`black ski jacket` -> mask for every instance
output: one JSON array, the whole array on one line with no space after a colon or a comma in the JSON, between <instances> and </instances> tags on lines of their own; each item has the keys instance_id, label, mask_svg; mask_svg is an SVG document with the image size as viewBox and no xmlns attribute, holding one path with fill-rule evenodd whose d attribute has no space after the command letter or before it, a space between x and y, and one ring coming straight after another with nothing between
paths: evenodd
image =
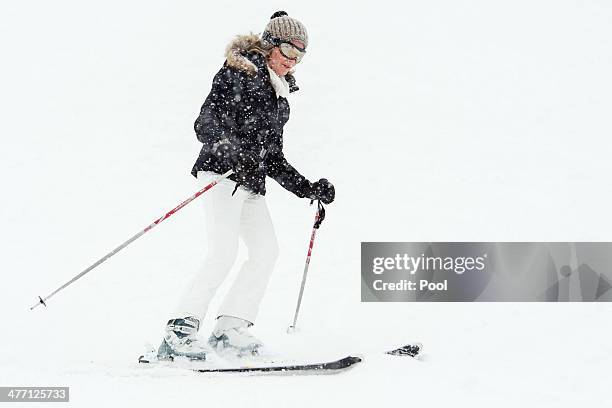
<instances>
[{"instance_id":1,"label":"black ski jacket","mask_svg":"<svg viewBox=\"0 0 612 408\"><path fill-rule=\"evenodd\" d=\"M230 152L249 151L256 155L259 161L259 168L254 172L247 175L232 174L229 178L244 186L254 193L264 195L266 191L265 182L266 176L273 178L285 188L299 197L309 197L312 193L312 184L289 164L283 153L283 127L288 120L290 111L287 99L277 96L270 81L270 76L264 56L258 52L239 49L237 53L229 57L214 78L211 90L202 107L194 126L197 137L203 146L191 172L195 177L200 170L211 171L222 174L233 168ZM287 75L291 93L298 89L292 76Z\"/></svg>"}]
</instances>

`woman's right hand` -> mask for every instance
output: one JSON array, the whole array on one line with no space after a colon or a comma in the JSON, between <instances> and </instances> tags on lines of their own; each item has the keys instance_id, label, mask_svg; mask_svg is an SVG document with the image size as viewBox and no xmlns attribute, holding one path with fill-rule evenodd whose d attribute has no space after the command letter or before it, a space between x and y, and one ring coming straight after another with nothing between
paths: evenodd
<instances>
[{"instance_id":1,"label":"woman's right hand","mask_svg":"<svg viewBox=\"0 0 612 408\"><path fill-rule=\"evenodd\" d=\"M259 163L258 156L251 152L242 150L242 151L234 152L231 156L232 161L234 170L238 175L245 175L253 172L258 169Z\"/></svg>"}]
</instances>

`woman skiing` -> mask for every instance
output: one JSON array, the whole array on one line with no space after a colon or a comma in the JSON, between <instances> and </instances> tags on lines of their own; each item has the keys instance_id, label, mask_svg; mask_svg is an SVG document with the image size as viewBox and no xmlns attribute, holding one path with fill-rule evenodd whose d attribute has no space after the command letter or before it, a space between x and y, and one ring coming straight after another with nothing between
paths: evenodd
<instances>
[{"instance_id":1,"label":"woman skiing","mask_svg":"<svg viewBox=\"0 0 612 408\"><path fill-rule=\"evenodd\" d=\"M191 172L202 187L229 170L235 171L229 178L223 180L208 193L203 202L205 208L208 245L208 252L200 271L180 302L179 306L166 326L166 333L158 352L158 358L165 359L182 356L192 359L204 359L210 347L233 350L239 354L256 354L263 343L247 331L255 321L259 306L278 255L278 246L273 226L265 200L265 180L268 175L298 197L319 200L327 204L334 200L335 191L333 185L325 179L312 183L291 166L283 155L283 128L289 117L288 95L298 90L291 70L304 57L308 43L308 36L304 25L280 10L272 16L261 36L251 35L239 36L227 47L225 63L213 80L212 88L202 107L195 124L197 139L204 144ZM248 249L248 258L242 266L217 315L216 325L206 345L196 335L215 291L227 276L236 258L240 236Z\"/></svg>"}]
</instances>

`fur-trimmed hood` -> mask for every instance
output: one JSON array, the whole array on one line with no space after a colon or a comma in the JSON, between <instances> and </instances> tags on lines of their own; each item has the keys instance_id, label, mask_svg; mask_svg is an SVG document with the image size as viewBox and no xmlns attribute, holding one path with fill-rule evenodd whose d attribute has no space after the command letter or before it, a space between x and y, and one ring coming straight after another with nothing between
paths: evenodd
<instances>
[{"instance_id":1,"label":"fur-trimmed hood","mask_svg":"<svg viewBox=\"0 0 612 408\"><path fill-rule=\"evenodd\" d=\"M252 76L257 75L259 68L252 60L247 57L247 53L258 53L265 59L270 49L264 44L259 36L253 33L246 35L238 35L235 39L230 42L226 48L225 55L227 65L245 72ZM290 93L298 90L295 79L293 75L293 70L284 76L289 85Z\"/></svg>"},{"instance_id":2,"label":"fur-trimmed hood","mask_svg":"<svg viewBox=\"0 0 612 408\"><path fill-rule=\"evenodd\" d=\"M249 52L256 52L265 57L266 53L266 50L262 43L261 39L256 34L251 34L247 35L239 35L232 41L228 45L225 52L225 55L228 65L235 68L246 72L252 75L256 75L258 68L253 62L244 55Z\"/></svg>"}]
</instances>

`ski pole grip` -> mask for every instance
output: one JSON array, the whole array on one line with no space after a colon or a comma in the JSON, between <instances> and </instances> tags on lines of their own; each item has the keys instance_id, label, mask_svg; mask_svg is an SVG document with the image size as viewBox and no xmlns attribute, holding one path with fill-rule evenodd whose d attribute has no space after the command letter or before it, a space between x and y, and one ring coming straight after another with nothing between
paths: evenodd
<instances>
[{"instance_id":1,"label":"ski pole grip","mask_svg":"<svg viewBox=\"0 0 612 408\"><path fill-rule=\"evenodd\" d=\"M318 229L325 218L325 209L323 205L319 199L318 201L318 208L316 217L315 222L313 228Z\"/></svg>"}]
</instances>

